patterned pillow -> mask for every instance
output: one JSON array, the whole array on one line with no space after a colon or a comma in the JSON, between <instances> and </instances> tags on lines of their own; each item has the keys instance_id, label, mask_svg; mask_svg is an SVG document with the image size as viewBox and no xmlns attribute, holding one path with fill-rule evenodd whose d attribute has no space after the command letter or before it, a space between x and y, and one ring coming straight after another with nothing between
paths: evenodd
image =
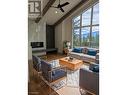
<instances>
[{"instance_id":1,"label":"patterned pillow","mask_svg":"<svg viewBox=\"0 0 127 95\"><path fill-rule=\"evenodd\" d=\"M82 53L87 54L88 50L87 48L83 48L82 51Z\"/></svg>"}]
</instances>

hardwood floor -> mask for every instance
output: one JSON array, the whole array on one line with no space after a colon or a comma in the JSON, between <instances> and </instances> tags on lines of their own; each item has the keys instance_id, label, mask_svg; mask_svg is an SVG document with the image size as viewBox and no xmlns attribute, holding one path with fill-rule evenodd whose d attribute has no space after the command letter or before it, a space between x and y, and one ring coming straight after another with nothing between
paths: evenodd
<instances>
[{"instance_id":1,"label":"hardwood floor","mask_svg":"<svg viewBox=\"0 0 127 95\"><path fill-rule=\"evenodd\" d=\"M31 76L30 82L28 84L28 95L51 95L49 94L54 95L60 95L52 89L46 84L36 75L33 76ZM52 93L54 94L51 94Z\"/></svg>"},{"instance_id":2,"label":"hardwood floor","mask_svg":"<svg viewBox=\"0 0 127 95\"><path fill-rule=\"evenodd\" d=\"M29 75L28 88L28 95L50 95L51 93L55 93L51 95L60 95L52 89L43 81L42 80L38 74L32 67L31 65L30 67L31 63L29 63Z\"/></svg>"},{"instance_id":3,"label":"hardwood floor","mask_svg":"<svg viewBox=\"0 0 127 95\"><path fill-rule=\"evenodd\" d=\"M66 87L68 86L64 87L60 89L57 91L59 94L60 95L81 95L79 89L80 88L72 87Z\"/></svg>"},{"instance_id":4,"label":"hardwood floor","mask_svg":"<svg viewBox=\"0 0 127 95\"><path fill-rule=\"evenodd\" d=\"M45 56L48 57L44 60L49 61L50 61L58 59L64 57L66 57L66 55L58 54L49 54ZM40 56L42 59L44 58Z\"/></svg>"},{"instance_id":5,"label":"hardwood floor","mask_svg":"<svg viewBox=\"0 0 127 95\"><path fill-rule=\"evenodd\" d=\"M46 83L44 83L38 75L38 74L33 68L31 63L33 62L31 61L27 63L29 63L29 75L28 90L28 95L51 95L49 94L54 95L81 95L79 89L79 88L68 87L66 86L56 91L55 91L49 87ZM61 58L66 56L67 55L54 54L51 54L47 55L47 56L46 60L49 61ZM54 94L51 94L52 93Z\"/></svg>"},{"instance_id":6,"label":"hardwood floor","mask_svg":"<svg viewBox=\"0 0 127 95\"><path fill-rule=\"evenodd\" d=\"M59 95L57 92L52 89L45 83L44 83L38 75L38 73L33 69L32 65L32 61L30 61L28 62L29 66L29 75L28 90L28 95L50 95L48 94L55 95ZM48 54L46 60L49 61L57 59L64 57L65 57L65 55L55 54L56 55L52 54Z\"/></svg>"}]
</instances>

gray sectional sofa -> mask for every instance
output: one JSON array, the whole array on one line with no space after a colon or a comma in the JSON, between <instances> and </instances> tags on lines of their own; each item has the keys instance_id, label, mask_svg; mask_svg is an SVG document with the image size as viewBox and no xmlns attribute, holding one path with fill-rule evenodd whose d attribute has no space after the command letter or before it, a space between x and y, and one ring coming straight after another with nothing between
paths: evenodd
<instances>
[{"instance_id":1,"label":"gray sectional sofa","mask_svg":"<svg viewBox=\"0 0 127 95\"><path fill-rule=\"evenodd\" d=\"M71 57L75 57L74 58L80 59L86 62L90 62L99 63L99 49L92 48L84 47L77 47L79 48L69 49L69 53L67 54Z\"/></svg>"}]
</instances>

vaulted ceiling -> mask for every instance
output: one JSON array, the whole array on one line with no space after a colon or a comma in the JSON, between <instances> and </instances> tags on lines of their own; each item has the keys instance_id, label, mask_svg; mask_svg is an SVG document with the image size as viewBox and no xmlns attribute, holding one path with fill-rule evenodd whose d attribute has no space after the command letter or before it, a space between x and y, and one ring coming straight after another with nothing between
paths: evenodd
<instances>
[{"instance_id":1,"label":"vaulted ceiling","mask_svg":"<svg viewBox=\"0 0 127 95\"><path fill-rule=\"evenodd\" d=\"M82 0L61 0L61 4L67 2L71 3L70 4L62 8L66 11L64 13L59 10L60 9L53 8L51 7L45 15L45 18L48 24L54 24L55 23L63 16L68 12ZM60 0L56 0L56 1L53 5L53 6L57 6L59 2L58 1ZM57 13L54 12L58 11L57 12Z\"/></svg>"},{"instance_id":2,"label":"vaulted ceiling","mask_svg":"<svg viewBox=\"0 0 127 95\"><path fill-rule=\"evenodd\" d=\"M70 4L66 6L65 6L62 8L66 11L65 12L61 12L60 10L56 8L50 7L52 5L53 6L57 6L59 4L59 0L41 0L42 2L42 6L43 8L42 9L44 13L41 14L42 17L38 19L40 20L37 20L37 16L35 19L38 21L40 21L43 17L46 21L46 23L50 25L57 24L58 21L61 20L61 19L64 15L66 18L65 14L66 15L72 10L73 12L74 10L73 11L72 9L80 3L82 2L80 1L88 1L86 0L60 0L61 5L62 4L66 2L69 2ZM57 14L56 12L57 10Z\"/></svg>"}]
</instances>

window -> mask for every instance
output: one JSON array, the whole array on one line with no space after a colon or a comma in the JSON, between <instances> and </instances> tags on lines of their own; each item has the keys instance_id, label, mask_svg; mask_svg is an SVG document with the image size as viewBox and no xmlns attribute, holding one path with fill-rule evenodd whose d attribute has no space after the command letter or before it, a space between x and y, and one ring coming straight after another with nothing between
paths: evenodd
<instances>
[{"instance_id":1,"label":"window","mask_svg":"<svg viewBox=\"0 0 127 95\"><path fill-rule=\"evenodd\" d=\"M90 38L89 40L90 36L90 27L83 27L81 30L81 46L89 46L89 42Z\"/></svg>"},{"instance_id":2,"label":"window","mask_svg":"<svg viewBox=\"0 0 127 95\"><path fill-rule=\"evenodd\" d=\"M78 28L76 29L74 29L73 36L73 40L74 38L73 43L74 44L76 45L74 46L79 46L80 44L80 29Z\"/></svg>"},{"instance_id":3,"label":"window","mask_svg":"<svg viewBox=\"0 0 127 95\"><path fill-rule=\"evenodd\" d=\"M82 13L78 16L73 19L73 47L78 46L82 46L93 47L98 48L99 46L99 3L97 3L97 4L93 6L86 11Z\"/></svg>"},{"instance_id":4,"label":"window","mask_svg":"<svg viewBox=\"0 0 127 95\"><path fill-rule=\"evenodd\" d=\"M79 27L80 25L80 16L79 16L75 18L73 23L74 25L74 27Z\"/></svg>"},{"instance_id":5,"label":"window","mask_svg":"<svg viewBox=\"0 0 127 95\"><path fill-rule=\"evenodd\" d=\"M99 45L99 26L94 26L93 25L92 30L91 42L91 46L94 47L98 47Z\"/></svg>"},{"instance_id":6,"label":"window","mask_svg":"<svg viewBox=\"0 0 127 95\"><path fill-rule=\"evenodd\" d=\"M83 13L82 16L82 26L90 25L91 21L91 7L90 9Z\"/></svg>"},{"instance_id":7,"label":"window","mask_svg":"<svg viewBox=\"0 0 127 95\"><path fill-rule=\"evenodd\" d=\"M92 24L94 25L99 24L99 4L96 4L93 8L93 15Z\"/></svg>"}]
</instances>

